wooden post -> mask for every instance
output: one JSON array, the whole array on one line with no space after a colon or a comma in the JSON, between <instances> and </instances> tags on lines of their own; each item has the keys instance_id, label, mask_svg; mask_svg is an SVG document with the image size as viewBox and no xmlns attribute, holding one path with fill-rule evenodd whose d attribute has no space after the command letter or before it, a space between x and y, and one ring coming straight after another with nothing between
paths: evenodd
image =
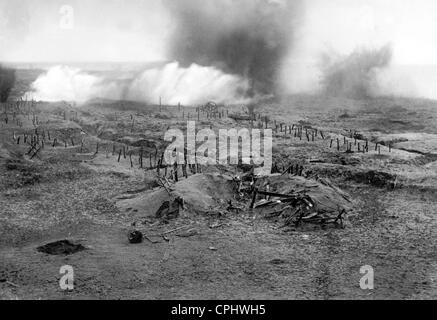
<instances>
[{"instance_id":1,"label":"wooden post","mask_svg":"<svg viewBox=\"0 0 437 320\"><path fill-rule=\"evenodd\" d=\"M177 171L178 167L176 163L174 173L175 181L178 182L178 169Z\"/></svg>"},{"instance_id":2,"label":"wooden post","mask_svg":"<svg viewBox=\"0 0 437 320\"><path fill-rule=\"evenodd\" d=\"M253 192L252 199L250 206L250 209L253 209L256 201L257 193L258 195L258 190L255 188Z\"/></svg>"}]
</instances>

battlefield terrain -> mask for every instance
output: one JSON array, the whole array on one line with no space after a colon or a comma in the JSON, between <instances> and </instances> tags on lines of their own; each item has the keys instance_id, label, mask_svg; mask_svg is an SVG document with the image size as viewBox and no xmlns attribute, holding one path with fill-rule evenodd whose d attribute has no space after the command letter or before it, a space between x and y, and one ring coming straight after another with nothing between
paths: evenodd
<instances>
[{"instance_id":1,"label":"battlefield terrain","mask_svg":"<svg viewBox=\"0 0 437 320\"><path fill-rule=\"evenodd\" d=\"M436 299L437 292L437 101L388 97L355 100L338 97L299 95L261 101L251 108L243 105L217 105L212 109L201 106L153 105L128 101L93 100L83 104L19 100L39 73L35 71L19 70L16 90L0 111L0 299ZM162 153L168 144L163 137L168 128L185 129L188 121L196 121L197 129L266 128L273 129L273 171L257 173L257 167L248 165L176 166L162 162ZM65 265L74 267L74 290L60 289L60 268ZM374 290L362 290L360 268L367 265L374 269ZM132 235L142 234L141 241L133 241Z\"/></svg>"}]
</instances>

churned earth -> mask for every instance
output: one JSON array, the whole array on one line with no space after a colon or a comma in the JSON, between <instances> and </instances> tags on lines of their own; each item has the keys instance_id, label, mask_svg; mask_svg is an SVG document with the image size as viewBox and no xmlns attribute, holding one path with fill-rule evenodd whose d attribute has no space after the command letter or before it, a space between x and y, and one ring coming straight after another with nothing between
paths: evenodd
<instances>
[{"instance_id":1,"label":"churned earth","mask_svg":"<svg viewBox=\"0 0 437 320\"><path fill-rule=\"evenodd\" d=\"M432 101L388 98L361 101L313 96L294 96L285 100L260 103L254 111L262 117L269 116L269 126L298 124L308 128L322 130L325 138L301 139L289 133L274 132L273 158L278 167L284 168L291 163L302 164L307 179L326 178L349 197L350 201L345 228L284 226L282 219L270 219L249 209L250 198L240 199L227 180L204 178L209 175L230 177L242 174L236 166L204 167L203 171L171 185L186 201L185 209L172 219L157 219L155 214L161 203L170 197L156 176L156 170L147 170L158 151L165 147L164 134L168 128L185 128L188 114L199 128L250 128L250 121L236 121L226 116L209 120L202 112L198 120L195 107L147 106L132 102L94 101L75 107L65 103L38 103L16 115L19 121L0 122L0 299L433 299L437 298L437 137L437 103ZM23 143L24 133L29 135L36 130L51 133L50 142L32 159L26 154L30 146ZM63 239L84 249L62 255L64 247L57 247L58 256L37 249ZM70 265L74 270L74 289L66 292L60 288L60 267ZM374 269L374 290L362 290L360 267L368 265ZM141 231L145 236L141 244L129 244L127 234L134 229ZM241 210L225 210L228 199L241 206ZM357 152L357 144L363 146L366 139L370 145L368 153ZM245 112L241 106L223 107L229 113ZM140 146L144 151L144 167L140 168L138 153ZM345 140L353 144L353 152L347 152ZM357 142L349 135L351 130L359 133Z\"/></svg>"}]
</instances>

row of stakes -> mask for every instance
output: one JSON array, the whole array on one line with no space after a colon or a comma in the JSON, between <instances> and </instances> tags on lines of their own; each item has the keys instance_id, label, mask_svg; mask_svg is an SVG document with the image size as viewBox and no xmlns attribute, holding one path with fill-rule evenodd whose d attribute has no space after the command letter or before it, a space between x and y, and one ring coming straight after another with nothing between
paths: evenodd
<instances>
[{"instance_id":1,"label":"row of stakes","mask_svg":"<svg viewBox=\"0 0 437 320\"><path fill-rule=\"evenodd\" d=\"M343 146L346 146L346 151L347 153L351 153L353 152L353 148L356 147L358 153L368 153L370 149L370 145L368 140L363 141L354 136L356 135L351 133L349 137L353 142L349 140L346 136L343 136ZM331 139L330 144L330 148L332 148L334 143L334 140L336 143L336 147L337 151L341 151L341 145L340 138L335 138L337 139ZM377 142L376 142L373 150L379 154L381 154L381 144ZM393 144L389 143L388 147L390 154L392 150L392 145Z\"/></svg>"},{"instance_id":2,"label":"row of stakes","mask_svg":"<svg viewBox=\"0 0 437 320\"><path fill-rule=\"evenodd\" d=\"M172 165L168 165L164 163L164 152L158 158L158 152L155 152L155 154L149 153L149 165L146 167L143 159L147 157L142 149L139 149L138 162L139 168L143 169L152 170L156 169L158 175L164 174L164 177L169 177L175 181L178 181L180 176L178 173L180 168L182 172L181 177L188 178L189 172L193 174L200 173L202 172L202 167L198 164L190 164L186 163L181 165L176 164ZM52 142L51 138L50 131L43 131L39 133L36 128L34 134L25 134L17 136L14 131L13 135L13 139L18 146L21 143L29 145L29 150L25 153L32 159L43 149L45 148L46 142L46 138L50 141L53 148L58 145L58 139L54 138ZM134 163L132 158L133 152L129 152L129 147L124 146L118 150L118 161L119 163L122 157L125 159L129 157L131 167L134 168ZM100 144L96 143L95 155L99 153ZM116 155L116 145L113 143L112 152L113 156ZM75 146L73 138L70 138L71 146ZM83 141L81 141L80 152L83 152ZM66 140L64 140L64 145L66 149L68 145Z\"/></svg>"},{"instance_id":3,"label":"row of stakes","mask_svg":"<svg viewBox=\"0 0 437 320\"><path fill-rule=\"evenodd\" d=\"M319 136L324 140L326 139L323 131L313 128L308 129L301 125L287 125L282 123L278 124L275 119L273 129L274 133L282 132L286 137L287 133L301 140L304 132L308 142L313 141ZM40 150L44 148L45 144L46 132L44 131L40 134L35 128L35 134L29 135L23 134L23 142L29 144L30 148L27 153L32 158L37 155ZM149 154L149 170L156 169L158 176L163 169L165 177L167 175L169 166L174 169L170 171L170 176L177 181L178 179L178 173L177 164L170 166L163 163L163 152L158 160L157 153L154 154L154 163L152 160L152 154ZM369 144L367 139L363 145L354 138L355 133L350 132L350 138L354 139L353 145L358 147L358 152L369 152ZM182 165L182 176L188 177L188 172L187 168L193 173L201 172L201 166L186 164ZM224 110L211 113L204 111L200 111L200 108L197 108L198 117L200 118L200 113L206 113L208 118L223 118L225 114ZM259 126L268 128L269 119L258 114L253 117L258 120ZM352 152L352 143L344 135L344 143L347 147L346 152ZM124 147L118 151L118 162L120 162L122 153L125 159L128 148ZM140 168L144 168L143 157L143 150L140 149L138 163ZM13 135L13 140L20 144L21 135L16 138L15 131ZM380 144L375 143L375 151L381 152ZM336 138L337 150L340 151L340 139ZM54 137L52 147L55 147L58 143L58 139ZM132 152L130 152L129 156L131 167L133 167ZM47 135L48 141L51 141L50 131L47 131ZM95 155L99 152L99 145L97 142ZM331 149L335 140L331 138L330 145ZM33 121L38 122L37 116L33 115ZM71 145L75 146L73 138L70 138ZM276 173L278 170L277 165L274 163L273 170L276 168ZM64 145L67 149L68 143L64 139ZM115 155L115 145L113 145L113 155ZM83 141L81 141L81 152L83 149ZM391 152L392 147L390 143L389 150ZM226 115L228 115L228 110L226 110ZM187 117L190 118L189 112Z\"/></svg>"},{"instance_id":4,"label":"row of stakes","mask_svg":"<svg viewBox=\"0 0 437 320\"><path fill-rule=\"evenodd\" d=\"M42 149L44 149L46 136L50 142L51 140L50 131L42 131L41 135L35 128L35 134L30 135L24 134L22 142L30 146L30 148L26 154L31 155L32 159ZM352 145L357 146L358 152L362 152L364 153L369 152L369 144L367 139L361 146L361 142L351 136L355 140L353 145L345 136L343 143L346 147L346 152L352 152ZM163 152L159 159L156 152L154 156L154 161L152 161L152 154L149 154L149 169L153 169L156 168L159 175L160 169L164 169L166 171L169 166L163 163ZM318 133L324 138L323 132L314 128L310 134L306 130L306 136L308 141L314 141L314 140ZM124 146L118 151L118 162L120 162L122 154L124 159L128 150L128 147ZM140 148L139 155L139 159L138 161L140 168L144 168L143 155L143 150ZM302 127L297 127L295 130L295 137L302 139ZM16 136L14 131L13 140L19 145L21 141L21 136ZM201 170L201 166L196 166L196 168L190 168L191 171L196 173ZM341 147L339 138L336 139L337 150L340 151ZM377 142L375 145L375 151L381 152L381 147ZM58 146L58 141L56 137L53 140L52 147ZM130 152L129 155L131 166L133 168L132 152ZM98 154L99 150L99 145L97 142L95 154ZM116 152L116 147L114 143L112 152L114 156ZM70 138L71 146L75 146L73 138ZM330 145L331 149L335 140L331 138ZM81 146L80 151L82 154L83 148L83 141L81 141ZM68 144L66 140L64 140L64 147L67 148ZM389 145L389 150L391 153L391 145ZM184 175L185 176L186 169L183 169ZM273 169L278 166L275 163ZM292 131L294 126L289 127ZM282 132L282 124L280 127Z\"/></svg>"}]
</instances>

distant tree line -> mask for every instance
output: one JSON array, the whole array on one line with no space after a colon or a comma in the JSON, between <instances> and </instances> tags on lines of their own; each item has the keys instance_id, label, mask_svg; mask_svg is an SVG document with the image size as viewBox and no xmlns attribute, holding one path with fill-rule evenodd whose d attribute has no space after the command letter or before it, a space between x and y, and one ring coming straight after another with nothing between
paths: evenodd
<instances>
[{"instance_id":1,"label":"distant tree line","mask_svg":"<svg viewBox=\"0 0 437 320\"><path fill-rule=\"evenodd\" d=\"M6 102L9 96L11 91L14 87L16 78L14 69L8 68L1 65L0 66L0 102L2 103Z\"/></svg>"}]
</instances>

